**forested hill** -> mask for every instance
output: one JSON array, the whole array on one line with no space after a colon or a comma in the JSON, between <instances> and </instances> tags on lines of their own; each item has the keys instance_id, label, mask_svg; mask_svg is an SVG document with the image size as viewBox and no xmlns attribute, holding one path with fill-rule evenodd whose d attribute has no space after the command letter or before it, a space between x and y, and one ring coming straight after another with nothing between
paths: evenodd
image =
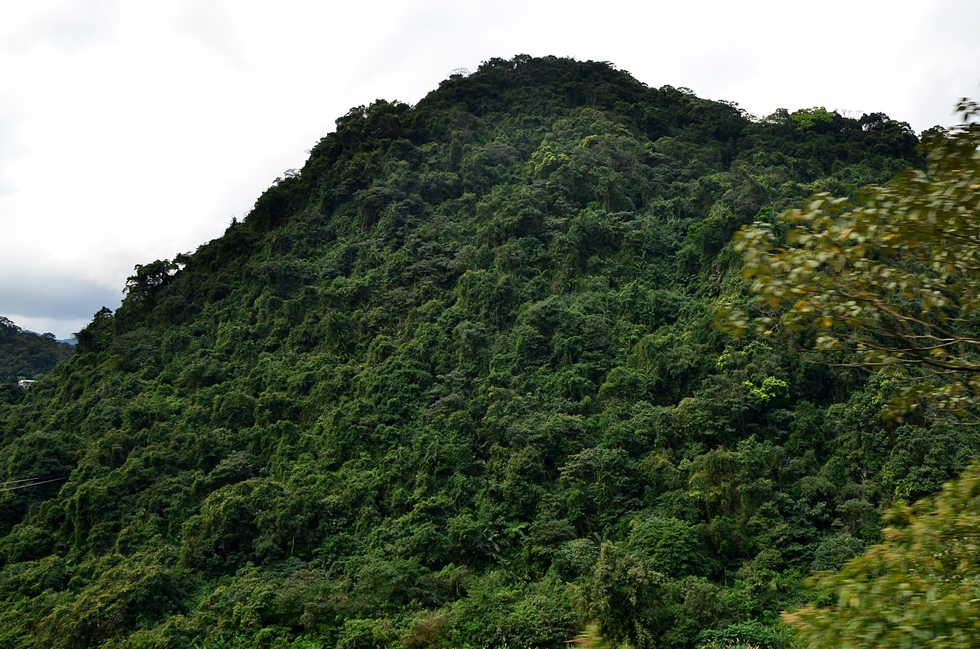
<instances>
[{"instance_id":1,"label":"forested hill","mask_svg":"<svg viewBox=\"0 0 980 649\"><path fill-rule=\"evenodd\" d=\"M786 647L777 612L800 601L802 581L812 570L834 568L880 536L882 506L933 492L980 450L973 427L943 425L926 411L889 428L878 417L890 387L876 378L809 362L774 343L726 337L712 326L716 301L740 294L740 262L727 243L741 224L767 219L822 189L844 196L922 162L909 127L878 113L852 119L818 108L753 120L734 104L700 99L686 89L647 87L608 64L522 57L490 60L469 76L453 75L415 106L383 101L351 110L313 149L304 167L276 180L245 219L193 253L138 266L118 311L102 310L79 335L76 355L26 392L20 404L0 406L0 647L558 647L590 625L633 646L685 649L745 642L766 649ZM9 490L12 480L47 482Z\"/></svg>"},{"instance_id":2,"label":"forested hill","mask_svg":"<svg viewBox=\"0 0 980 649\"><path fill-rule=\"evenodd\" d=\"M17 392L9 390L8 384L22 378L31 379L37 375L51 371L57 363L71 357L72 345L56 341L53 334L37 334L24 330L8 318L0 316L0 400Z\"/></svg>"}]
</instances>

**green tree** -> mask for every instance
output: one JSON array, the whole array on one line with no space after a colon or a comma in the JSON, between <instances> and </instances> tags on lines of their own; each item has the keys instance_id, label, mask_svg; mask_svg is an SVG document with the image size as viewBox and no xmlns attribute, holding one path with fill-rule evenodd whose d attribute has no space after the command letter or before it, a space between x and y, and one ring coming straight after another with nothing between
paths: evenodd
<instances>
[{"instance_id":1,"label":"green tree","mask_svg":"<svg viewBox=\"0 0 980 649\"><path fill-rule=\"evenodd\" d=\"M949 130L933 129L922 138L929 157L925 170L909 169L888 186L868 188L859 204L821 192L811 197L804 208L784 212L774 224L758 223L744 227L735 237L735 248L744 254L744 277L750 280L755 303L747 310L730 303L722 310L724 323L739 333L753 326L764 336L785 335L802 350L822 355L825 361L880 370L898 381L891 407L892 415L916 408L921 399L934 399L940 408L960 414L980 397L980 331L977 313L980 302L980 127L973 119L980 113L980 105L963 99L958 106L964 124Z\"/></svg>"}]
</instances>

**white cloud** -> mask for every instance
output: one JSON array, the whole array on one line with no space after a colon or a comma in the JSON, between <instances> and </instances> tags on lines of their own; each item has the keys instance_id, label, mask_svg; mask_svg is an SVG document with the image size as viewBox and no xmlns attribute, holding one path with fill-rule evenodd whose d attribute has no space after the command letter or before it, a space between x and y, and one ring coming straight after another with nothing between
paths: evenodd
<instances>
[{"instance_id":1,"label":"white cloud","mask_svg":"<svg viewBox=\"0 0 980 649\"><path fill-rule=\"evenodd\" d=\"M959 96L980 94L980 49L975 46L980 6L967 0L871 2L831 0L818 5L777 2L609 2L601 4L536 0L457 3L439 0L409 2L333 3L198 0L152 3L129 0L48 0L5 4L0 11L0 277L28 282L38 273L53 282L83 281L118 293L134 265L188 250L222 233L231 217L241 217L276 176L303 163L305 153L351 107L382 98L416 102L457 67L476 68L482 60L524 53L611 61L647 84L685 86L705 97L735 101L753 114L821 105L829 108L885 112L919 130L951 120L951 106ZM30 318L52 317L52 302L41 300L18 309ZM12 313L13 304L0 294L0 314Z\"/></svg>"},{"instance_id":2,"label":"white cloud","mask_svg":"<svg viewBox=\"0 0 980 649\"><path fill-rule=\"evenodd\" d=\"M87 317L68 320L44 317L34 317L13 313L7 318L22 329L36 333L53 333L58 340L69 340L92 320L91 316Z\"/></svg>"},{"instance_id":3,"label":"white cloud","mask_svg":"<svg viewBox=\"0 0 980 649\"><path fill-rule=\"evenodd\" d=\"M7 28L3 30L5 42L9 51L20 52L44 44L53 46L71 54L109 36L116 26L118 11L116 3L112 0L35 0L29 3L13 3L3 9L4 22Z\"/></svg>"}]
</instances>

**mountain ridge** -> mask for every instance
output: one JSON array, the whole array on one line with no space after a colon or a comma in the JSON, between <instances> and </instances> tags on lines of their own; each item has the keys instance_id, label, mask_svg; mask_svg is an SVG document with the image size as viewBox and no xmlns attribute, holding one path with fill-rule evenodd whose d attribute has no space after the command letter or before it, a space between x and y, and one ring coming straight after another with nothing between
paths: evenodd
<instances>
[{"instance_id":1,"label":"mountain ridge","mask_svg":"<svg viewBox=\"0 0 980 649\"><path fill-rule=\"evenodd\" d=\"M879 537L882 505L933 492L980 450L976 434L923 412L896 430L877 418L886 382L819 365L759 340L733 340L711 327L715 300L740 296L739 260L727 243L741 224L767 219L822 189L849 196L923 160L908 126L877 113L853 120L818 108L754 121L732 104L703 100L678 88L651 89L605 63L521 57L489 60L470 76L452 76L414 106L386 101L352 109L312 150L304 167L273 182L246 218L194 252L137 266L118 310L103 309L80 333L74 358L32 387L17 405L0 406L0 462L7 480L69 477L67 482L0 494L1 645L138 647L243 646L559 646L593 621L614 641L692 649L732 638L770 649L789 646L776 614L802 599L802 579L810 570L833 568Z\"/></svg>"}]
</instances>

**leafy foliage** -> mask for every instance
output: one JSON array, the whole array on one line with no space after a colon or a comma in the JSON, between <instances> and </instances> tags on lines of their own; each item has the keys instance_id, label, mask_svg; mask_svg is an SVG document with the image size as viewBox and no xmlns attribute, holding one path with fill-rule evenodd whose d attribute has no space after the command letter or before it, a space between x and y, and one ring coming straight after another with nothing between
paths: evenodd
<instances>
[{"instance_id":1,"label":"leafy foliage","mask_svg":"<svg viewBox=\"0 0 980 649\"><path fill-rule=\"evenodd\" d=\"M897 414L915 407L920 398L934 398L941 408L962 413L975 402L980 387L976 314L980 301L980 246L976 245L980 226L980 124L969 120L980 111L976 105L965 101L959 107L965 123L956 129L931 131L924 143L929 154L926 170L910 170L887 186L869 188L858 206L822 191L809 199L805 208L787 211L776 222L785 231L786 243L782 246L771 224L759 223L742 229L735 248L745 254L744 277L751 279L757 303L765 312L754 320L765 335L781 331L803 341L803 348L825 354L846 353L832 357L864 367L880 368L888 376L905 379L892 400ZM729 306L729 320L737 330L749 327L746 311Z\"/></svg>"},{"instance_id":2,"label":"leafy foliage","mask_svg":"<svg viewBox=\"0 0 980 649\"><path fill-rule=\"evenodd\" d=\"M921 500L913 506L899 505L889 513L891 526L885 529L883 543L869 547L863 556L851 560L838 572L821 574L812 581L819 603L783 616L785 620L798 628L810 647L974 647L979 630L977 532L980 522L980 466L973 464L960 478L945 485L937 496Z\"/></svg>"}]
</instances>

